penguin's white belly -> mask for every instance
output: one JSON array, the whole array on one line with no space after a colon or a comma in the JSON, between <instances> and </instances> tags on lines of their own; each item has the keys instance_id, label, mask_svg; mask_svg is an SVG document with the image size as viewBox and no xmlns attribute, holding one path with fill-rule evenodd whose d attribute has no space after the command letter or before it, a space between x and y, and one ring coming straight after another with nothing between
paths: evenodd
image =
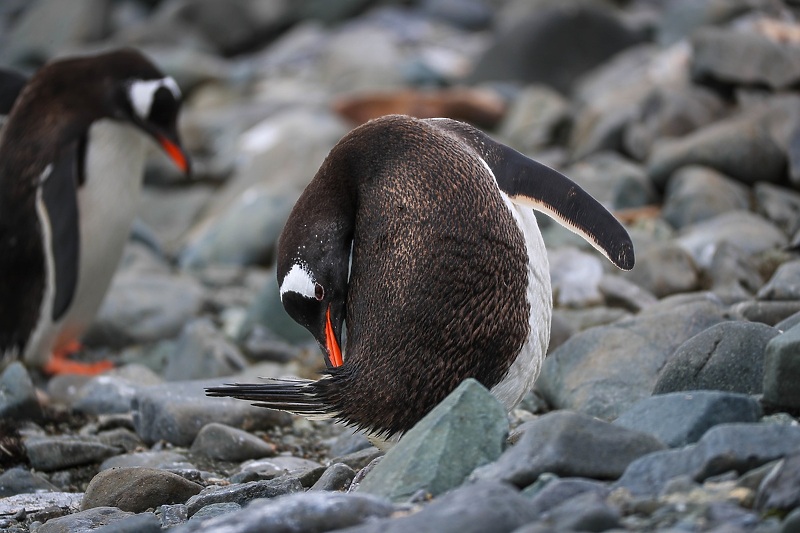
<instances>
[{"instance_id":1,"label":"penguin's white belly","mask_svg":"<svg viewBox=\"0 0 800 533\"><path fill-rule=\"evenodd\" d=\"M512 203L508 196L501 191L501 195L523 235L529 260L527 266L528 284L526 295L529 306L529 334L518 355L506 375L491 391L504 405L508 411L514 408L532 388L541 370L549 342L552 311L552 294L547 253L542 236L532 209Z\"/></svg>"},{"instance_id":2,"label":"penguin's white belly","mask_svg":"<svg viewBox=\"0 0 800 533\"><path fill-rule=\"evenodd\" d=\"M90 130L85 165L85 182L78 192L80 243L78 277L74 296L68 309L58 322L49 326L38 341L26 351L26 362L42 365L47 360L51 351L81 337L95 316L117 268L125 245L128 239L131 225L137 213L146 153L146 140L142 133L130 126L109 120L102 120L93 124Z\"/></svg>"}]
</instances>

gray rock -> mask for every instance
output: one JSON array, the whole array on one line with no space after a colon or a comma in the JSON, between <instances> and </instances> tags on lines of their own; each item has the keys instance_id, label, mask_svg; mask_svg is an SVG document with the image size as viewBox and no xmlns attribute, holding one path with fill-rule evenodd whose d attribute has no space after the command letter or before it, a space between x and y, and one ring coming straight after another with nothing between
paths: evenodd
<instances>
[{"instance_id":1,"label":"gray rock","mask_svg":"<svg viewBox=\"0 0 800 533\"><path fill-rule=\"evenodd\" d=\"M491 480L511 483L521 488L531 484L543 473L548 472L561 476L574 476L598 479L617 479L633 460L646 454L663 449L664 445L655 438L645 433L633 431L577 413L566 411L555 411L531 422L520 440L493 463L477 469L470 478L476 480Z\"/></svg>"},{"instance_id":2,"label":"gray rock","mask_svg":"<svg viewBox=\"0 0 800 533\"><path fill-rule=\"evenodd\" d=\"M276 274L271 270L270 275L262 290L258 294L247 312L247 323L252 326L254 324L268 328L280 338L291 343L309 343L314 341L308 330L293 320L286 311L281 302Z\"/></svg>"},{"instance_id":3,"label":"gray rock","mask_svg":"<svg viewBox=\"0 0 800 533\"><path fill-rule=\"evenodd\" d=\"M0 475L0 498L3 498L20 494L39 492L57 492L58 488L53 485L40 475L32 472L22 467L16 467L8 469Z\"/></svg>"},{"instance_id":4,"label":"gray rock","mask_svg":"<svg viewBox=\"0 0 800 533\"><path fill-rule=\"evenodd\" d=\"M61 512L74 512L79 509L83 493L53 492L41 492L39 493L26 493L0 498L0 517L13 516L21 512L33 515L46 510L58 509Z\"/></svg>"},{"instance_id":5,"label":"gray rock","mask_svg":"<svg viewBox=\"0 0 800 533\"><path fill-rule=\"evenodd\" d=\"M605 531L623 527L620 521L620 512L606 503L605 498L593 492L586 492L569 499L549 510L537 521L537 525L546 526L551 531ZM527 530L523 528L517 533L523 533Z\"/></svg>"},{"instance_id":6,"label":"gray rock","mask_svg":"<svg viewBox=\"0 0 800 533\"><path fill-rule=\"evenodd\" d=\"M609 492L608 483L576 477L560 478L548 473L543 475L533 484L528 487L521 493L531 498L531 509L535 511L537 515L552 509L576 496L587 493L592 493L604 498L608 496Z\"/></svg>"},{"instance_id":7,"label":"gray rock","mask_svg":"<svg viewBox=\"0 0 800 533\"><path fill-rule=\"evenodd\" d=\"M797 85L800 80L800 46L794 43L771 38L766 33L739 31L733 29L703 28L692 35L692 46L693 50L691 66L692 77L702 82L714 82L728 85L767 86L773 89L782 89Z\"/></svg>"},{"instance_id":8,"label":"gray rock","mask_svg":"<svg viewBox=\"0 0 800 533\"><path fill-rule=\"evenodd\" d=\"M203 487L180 476L164 470L139 467L130 468L113 468L102 471L92 478L86 490L82 504L83 510L98 507L116 507L125 511L140 512L166 504L183 503L191 497L199 493Z\"/></svg>"},{"instance_id":9,"label":"gray rock","mask_svg":"<svg viewBox=\"0 0 800 533\"><path fill-rule=\"evenodd\" d=\"M624 487L634 495L654 497L662 491L669 480L685 474L695 481L702 482L710 477L734 470L742 473L794 452L800 444L800 427L783 425L759 424L723 424L710 429L697 443L680 448L656 452L642 457L631 463L614 487Z\"/></svg>"},{"instance_id":10,"label":"gray rock","mask_svg":"<svg viewBox=\"0 0 800 533\"><path fill-rule=\"evenodd\" d=\"M800 260L792 260L784 263L780 265L766 284L757 292L757 298L763 300L800 300Z\"/></svg>"},{"instance_id":11,"label":"gray rock","mask_svg":"<svg viewBox=\"0 0 800 533\"><path fill-rule=\"evenodd\" d=\"M745 186L728 178L714 169L690 165L679 169L670 177L666 188L662 215L674 228L679 229L704 220L709 219L728 211L749 209L749 192Z\"/></svg>"},{"instance_id":12,"label":"gray rock","mask_svg":"<svg viewBox=\"0 0 800 533\"><path fill-rule=\"evenodd\" d=\"M655 243L636 257L636 267L631 271L625 274L625 277L645 290L659 298L678 293L690 292L699 288L699 273L693 259L684 249L673 242L669 241L662 243Z\"/></svg>"},{"instance_id":13,"label":"gray rock","mask_svg":"<svg viewBox=\"0 0 800 533\"><path fill-rule=\"evenodd\" d=\"M781 332L785 332L800 323L800 312L793 314L781 321L777 323L774 327Z\"/></svg>"},{"instance_id":14,"label":"gray rock","mask_svg":"<svg viewBox=\"0 0 800 533\"><path fill-rule=\"evenodd\" d=\"M772 222L788 235L792 235L800 229L800 193L784 187L765 182L759 182L754 185L753 190L757 212Z\"/></svg>"},{"instance_id":15,"label":"gray rock","mask_svg":"<svg viewBox=\"0 0 800 533\"><path fill-rule=\"evenodd\" d=\"M619 308L597 307L590 307L581 309L558 309L554 310L554 316L559 315L557 316L569 325L570 335L593 327L610 324L619 320L631 317L631 313Z\"/></svg>"},{"instance_id":16,"label":"gray rock","mask_svg":"<svg viewBox=\"0 0 800 533\"><path fill-rule=\"evenodd\" d=\"M800 124L796 124L789 137L787 149L789 180L795 186L800 183Z\"/></svg>"},{"instance_id":17,"label":"gray rock","mask_svg":"<svg viewBox=\"0 0 800 533\"><path fill-rule=\"evenodd\" d=\"M185 504L175 504L173 505L163 505L158 508L156 512L160 519L162 528L174 527L185 523L188 519L188 510Z\"/></svg>"},{"instance_id":18,"label":"gray rock","mask_svg":"<svg viewBox=\"0 0 800 533\"><path fill-rule=\"evenodd\" d=\"M131 411L131 403L141 385L130 380L109 375L102 375L94 378L82 387L74 403L74 408L82 413L97 415L102 414L127 413Z\"/></svg>"},{"instance_id":19,"label":"gray rock","mask_svg":"<svg viewBox=\"0 0 800 533\"><path fill-rule=\"evenodd\" d=\"M270 500L261 499L254 501L241 510L201 522L190 521L183 526L174 529L174 533L211 533L222 530L232 533L244 533L256 531L268 531L276 533L317 532L336 530L356 525L363 522L389 516L394 510L393 506L385 500L371 495L350 493L346 494L316 491L280 496Z\"/></svg>"},{"instance_id":20,"label":"gray rock","mask_svg":"<svg viewBox=\"0 0 800 533\"><path fill-rule=\"evenodd\" d=\"M704 390L694 390L683 393L660 394L640 401L621 414L613 423L622 427L652 435L671 448L679 447L696 442L711 428L719 424L739 422L758 422L762 414L760 404L748 395Z\"/></svg>"},{"instance_id":21,"label":"gray rock","mask_svg":"<svg viewBox=\"0 0 800 533\"><path fill-rule=\"evenodd\" d=\"M105 460L100 466L100 471L116 468L122 468L141 467L157 469L173 469L189 465L186 458L183 454L173 451L144 451L117 455Z\"/></svg>"},{"instance_id":22,"label":"gray rock","mask_svg":"<svg viewBox=\"0 0 800 533\"><path fill-rule=\"evenodd\" d=\"M782 523L779 532L782 533L797 533L800 529L800 508L797 508L788 514Z\"/></svg>"},{"instance_id":23,"label":"gray rock","mask_svg":"<svg viewBox=\"0 0 800 533\"><path fill-rule=\"evenodd\" d=\"M131 452L140 447L145 445L138 436L132 431L126 428L119 427L106 431L97 432L97 439L104 444L129 452Z\"/></svg>"},{"instance_id":24,"label":"gray rock","mask_svg":"<svg viewBox=\"0 0 800 533\"><path fill-rule=\"evenodd\" d=\"M35 388L24 366L19 362L13 362L0 374L0 419L41 419L42 411L37 398Z\"/></svg>"},{"instance_id":25,"label":"gray rock","mask_svg":"<svg viewBox=\"0 0 800 533\"><path fill-rule=\"evenodd\" d=\"M190 187L185 187L183 183L178 186L150 186L146 183L141 192L142 197L137 215L144 225L157 235L159 244L165 253L171 257L178 255L190 230L216 193L216 188L199 184L194 184ZM197 160L193 153L193 175L198 175ZM181 85L185 90L189 88ZM172 172L172 167L167 169ZM163 265L168 268L169 264Z\"/></svg>"},{"instance_id":26,"label":"gray rock","mask_svg":"<svg viewBox=\"0 0 800 533\"><path fill-rule=\"evenodd\" d=\"M786 147L788 143L788 130L785 135L779 131L796 115L797 102L790 98L777 98L760 106L754 106L728 118L713 123L678 139L663 139L653 149L648 160L648 173L656 186L662 189L671 175L680 168L690 165L700 165L710 167L745 184L752 184L759 181L777 182L784 178L786 171Z\"/></svg>"},{"instance_id":27,"label":"gray rock","mask_svg":"<svg viewBox=\"0 0 800 533\"><path fill-rule=\"evenodd\" d=\"M772 339L767 345L764 366L763 393L763 401L771 405L795 409L800 407L800 391L797 386L800 373L800 326L796 326Z\"/></svg>"},{"instance_id":28,"label":"gray rock","mask_svg":"<svg viewBox=\"0 0 800 533\"><path fill-rule=\"evenodd\" d=\"M159 274L146 274L124 273L115 277L93 324L86 333L85 341L91 345L102 345L114 348L120 348L131 344L152 342L177 336L187 321L199 313L204 300L204 291L198 283L189 277Z\"/></svg>"},{"instance_id":29,"label":"gray rock","mask_svg":"<svg viewBox=\"0 0 800 533\"><path fill-rule=\"evenodd\" d=\"M574 82L578 77L625 48L641 41L643 36L628 28L615 12L598 2L572 2L542 3L535 9L528 8L527 12L521 13L506 27L501 26L492 45L478 59L467 81L472 83L495 80L546 84L564 94L569 94ZM579 32L582 36L582 42L578 43L572 36ZM538 50L537 54L530 56L528 50Z\"/></svg>"},{"instance_id":30,"label":"gray rock","mask_svg":"<svg viewBox=\"0 0 800 533\"><path fill-rule=\"evenodd\" d=\"M103 526L127 519L133 515L132 513L123 511L119 509L111 507L99 507L63 516L49 520L38 529L36 533L78 533L96 530Z\"/></svg>"},{"instance_id":31,"label":"gray rock","mask_svg":"<svg viewBox=\"0 0 800 533\"><path fill-rule=\"evenodd\" d=\"M378 495L394 501L406 500L422 490L435 496L459 486L475 468L488 463L500 456L508 430L505 408L483 386L473 379L468 379L460 385L409 431L386 454L383 459L360 483L358 491Z\"/></svg>"},{"instance_id":32,"label":"gray rock","mask_svg":"<svg viewBox=\"0 0 800 533\"><path fill-rule=\"evenodd\" d=\"M624 209L645 206L656 202L657 195L645 171L640 165L621 156L615 152L603 151L592 154L566 169L565 173L601 203L609 209Z\"/></svg>"},{"instance_id":33,"label":"gray rock","mask_svg":"<svg viewBox=\"0 0 800 533\"><path fill-rule=\"evenodd\" d=\"M635 313L647 308L656 303L659 300L651 293L629 280L624 275L610 274L605 274L601 280L598 287L602 294L607 305L614 307L620 307L631 312Z\"/></svg>"},{"instance_id":34,"label":"gray rock","mask_svg":"<svg viewBox=\"0 0 800 533\"><path fill-rule=\"evenodd\" d=\"M134 409L134 423L138 435L147 443L151 443L162 440L181 446L189 446L202 428L208 423L217 422L231 426L249 429L264 429L278 425L286 425L291 418L288 414L252 406L246 403L232 399L205 397L204 387L219 384L206 381L186 381L148 387L144 387L137 393L132 405Z\"/></svg>"},{"instance_id":35,"label":"gray rock","mask_svg":"<svg viewBox=\"0 0 800 533\"><path fill-rule=\"evenodd\" d=\"M94 530L93 533L161 533L161 525L160 520L152 513L144 512L111 523Z\"/></svg>"},{"instance_id":36,"label":"gray rock","mask_svg":"<svg viewBox=\"0 0 800 533\"><path fill-rule=\"evenodd\" d=\"M718 246L724 242L734 244L749 254L754 254L783 247L787 242L787 237L775 226L758 215L745 211L731 211L684 228L677 240L678 244L689 252L698 266L705 269L709 266Z\"/></svg>"},{"instance_id":37,"label":"gray rock","mask_svg":"<svg viewBox=\"0 0 800 533\"><path fill-rule=\"evenodd\" d=\"M323 77L323 82L335 93L343 93L355 90L369 91L394 89L403 86L402 72L398 67L402 60L402 52L394 35L388 29L368 24L353 24L340 31L333 34L327 42L320 59L320 71Z\"/></svg>"},{"instance_id":38,"label":"gray rock","mask_svg":"<svg viewBox=\"0 0 800 533\"><path fill-rule=\"evenodd\" d=\"M210 423L202 428L195 439L190 449L191 453L214 459L235 462L264 457L272 456L276 454L275 446L245 431L217 423Z\"/></svg>"},{"instance_id":39,"label":"gray rock","mask_svg":"<svg viewBox=\"0 0 800 533\"><path fill-rule=\"evenodd\" d=\"M364 468L376 458L383 455L384 452L375 447L371 445L367 448L341 456L334 457L331 461L333 464L338 463L342 463L357 471Z\"/></svg>"},{"instance_id":40,"label":"gray rock","mask_svg":"<svg viewBox=\"0 0 800 533\"><path fill-rule=\"evenodd\" d=\"M800 507L800 491L798 491L798 484L800 464L800 453L795 452L787 456L771 469L758 488L754 507L763 513L775 512L784 513Z\"/></svg>"},{"instance_id":41,"label":"gray rock","mask_svg":"<svg viewBox=\"0 0 800 533\"><path fill-rule=\"evenodd\" d=\"M95 440L70 436L42 436L24 439L28 458L32 467L38 470L46 471L61 470L66 468L100 462L107 458L118 454L120 450Z\"/></svg>"},{"instance_id":42,"label":"gray rock","mask_svg":"<svg viewBox=\"0 0 800 533\"><path fill-rule=\"evenodd\" d=\"M411 531L423 533L430 533L446 531L457 531L461 533L481 533L489 531L500 533L510 532L535 519L537 514L530 508L530 501L519 493L512 487L503 483L482 481L477 483L464 485L443 495L424 507L419 512L400 518L376 520L360 526L341 530L347 533L403 533Z\"/></svg>"},{"instance_id":43,"label":"gray rock","mask_svg":"<svg viewBox=\"0 0 800 533\"><path fill-rule=\"evenodd\" d=\"M549 265L554 302L557 306L572 307L585 307L598 304L603 300L598 287L603 274L603 267L597 254L583 252L571 247L567 247L549 252Z\"/></svg>"},{"instance_id":44,"label":"gray rock","mask_svg":"<svg viewBox=\"0 0 800 533\"><path fill-rule=\"evenodd\" d=\"M698 3L691 0L677 0L664 5L664 9L656 24L657 40L661 45L670 45L690 36L699 28L706 26L721 25L752 9L753 5L746 0L727 0Z\"/></svg>"},{"instance_id":45,"label":"gray rock","mask_svg":"<svg viewBox=\"0 0 800 533\"><path fill-rule=\"evenodd\" d=\"M193 496L186 501L188 512L190 517L205 506L216 503L235 503L243 505L258 498L274 498L281 495L293 493L302 492L303 488L299 480L293 477L285 476L274 479L222 486L208 486L199 493Z\"/></svg>"},{"instance_id":46,"label":"gray rock","mask_svg":"<svg viewBox=\"0 0 800 533\"><path fill-rule=\"evenodd\" d=\"M242 482L265 479L270 479L284 475L289 475L299 479L305 477L308 473L324 467L318 462L299 457L280 455L274 457L250 460L244 462L240 465L239 472L230 477L232 482Z\"/></svg>"},{"instance_id":47,"label":"gray rock","mask_svg":"<svg viewBox=\"0 0 800 533\"><path fill-rule=\"evenodd\" d=\"M751 394L761 394L763 384L765 352L769 341L778 335L780 331L764 324L738 321L717 324L695 335L679 346L660 371L653 391L654 395L680 391L690 391L703 389Z\"/></svg>"},{"instance_id":48,"label":"gray rock","mask_svg":"<svg viewBox=\"0 0 800 533\"><path fill-rule=\"evenodd\" d=\"M356 473L351 467L343 463L332 463L325 471L310 490L337 491L342 491L348 488L355 477Z\"/></svg>"},{"instance_id":49,"label":"gray rock","mask_svg":"<svg viewBox=\"0 0 800 533\"><path fill-rule=\"evenodd\" d=\"M754 322L758 322L770 325L776 324L794 314L800 311L800 300L782 301L745 300L737 303L730 307L731 316Z\"/></svg>"},{"instance_id":50,"label":"gray rock","mask_svg":"<svg viewBox=\"0 0 800 533\"><path fill-rule=\"evenodd\" d=\"M486 3L481 0L424 0L420 7L424 13L435 19L441 20L467 30L478 30L485 29L490 26L492 19L492 10Z\"/></svg>"},{"instance_id":51,"label":"gray rock","mask_svg":"<svg viewBox=\"0 0 800 533\"><path fill-rule=\"evenodd\" d=\"M531 85L522 90L515 98L499 126L498 134L507 144L524 153L532 153L550 145L557 141L559 132L565 127L569 119L568 101L557 92L543 85Z\"/></svg>"},{"instance_id":52,"label":"gray rock","mask_svg":"<svg viewBox=\"0 0 800 533\"><path fill-rule=\"evenodd\" d=\"M733 243L723 242L717 245L708 268L704 273L708 280L713 291L734 292L740 292L748 297L756 292L764 284L757 262L745 251Z\"/></svg>"},{"instance_id":53,"label":"gray rock","mask_svg":"<svg viewBox=\"0 0 800 533\"><path fill-rule=\"evenodd\" d=\"M247 367L247 362L236 346L223 336L209 319L204 317L190 321L184 327L173 352L169 356L164 376L167 381L180 381L227 376L240 372Z\"/></svg>"},{"instance_id":54,"label":"gray rock","mask_svg":"<svg viewBox=\"0 0 800 533\"><path fill-rule=\"evenodd\" d=\"M237 503L229 502L227 503L216 503L208 505L200 509L195 513L192 516L190 520L194 522L201 521L234 512L239 510L243 507Z\"/></svg>"},{"instance_id":55,"label":"gray rock","mask_svg":"<svg viewBox=\"0 0 800 533\"><path fill-rule=\"evenodd\" d=\"M724 320L723 308L709 301L697 301L669 308L654 306L646 313L605 326L593 328L575 335L548 356L536 385L537 389L551 406L560 409L572 409L605 419L613 419L635 402L650 395L654 385L658 371L682 342L703 330Z\"/></svg>"}]
</instances>

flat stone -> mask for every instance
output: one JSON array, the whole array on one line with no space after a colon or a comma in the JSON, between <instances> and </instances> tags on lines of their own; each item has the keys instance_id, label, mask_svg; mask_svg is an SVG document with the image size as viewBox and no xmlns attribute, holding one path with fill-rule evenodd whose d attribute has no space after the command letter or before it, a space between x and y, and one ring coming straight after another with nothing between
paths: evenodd
<instances>
[{"instance_id":1,"label":"flat stone","mask_svg":"<svg viewBox=\"0 0 800 533\"><path fill-rule=\"evenodd\" d=\"M102 443L98 441L68 436L48 436L44 437L32 437L24 440L28 458L32 467L38 470L47 471L57 470L94 463L99 463L111 456L117 455L120 450Z\"/></svg>"},{"instance_id":2,"label":"flat stone","mask_svg":"<svg viewBox=\"0 0 800 533\"><path fill-rule=\"evenodd\" d=\"M10 364L0 375L0 419L29 419L37 420L42 417L42 411L37 398L35 388L24 366L18 361Z\"/></svg>"},{"instance_id":3,"label":"flat stone","mask_svg":"<svg viewBox=\"0 0 800 533\"><path fill-rule=\"evenodd\" d=\"M139 435L147 444L163 440L181 446L190 446L201 429L209 423L216 422L249 430L262 429L288 424L292 417L286 413L255 407L235 399L206 397L204 387L219 385L218 381L205 381L174 382L168 384L140 388L132 404L134 411L134 424Z\"/></svg>"},{"instance_id":4,"label":"flat stone","mask_svg":"<svg viewBox=\"0 0 800 533\"><path fill-rule=\"evenodd\" d=\"M36 493L27 493L14 495L0 498L0 516L12 516L23 510L30 514L36 513L51 508L58 508L70 512L74 512L80 509L81 501L84 493L52 492L40 492Z\"/></svg>"},{"instance_id":5,"label":"flat stone","mask_svg":"<svg viewBox=\"0 0 800 533\"><path fill-rule=\"evenodd\" d=\"M293 477L300 477L311 471L322 467L321 463L300 457L281 455L273 457L249 460L242 463L239 469L239 473L232 477L232 482L235 476L246 476L249 474L255 475L262 479L267 478L272 478L284 475L289 475Z\"/></svg>"},{"instance_id":6,"label":"flat stone","mask_svg":"<svg viewBox=\"0 0 800 533\"><path fill-rule=\"evenodd\" d=\"M269 499L257 499L239 511L234 511L218 517L202 521L191 520L182 526L174 529L174 533L212 533L223 530L229 533L246 533L256 531L268 531L278 533L288 533L300 531L318 532L342 529L389 516L395 510L387 500L372 495L353 493L345 494L318 491L290 494Z\"/></svg>"},{"instance_id":7,"label":"flat stone","mask_svg":"<svg viewBox=\"0 0 800 533\"><path fill-rule=\"evenodd\" d=\"M800 326L795 326L772 339L768 344L766 348L764 368L763 391L763 401L769 405L795 409L800 407L800 391L796 385L800 379Z\"/></svg>"},{"instance_id":8,"label":"flat stone","mask_svg":"<svg viewBox=\"0 0 800 533\"><path fill-rule=\"evenodd\" d=\"M83 510L98 507L116 507L125 511L140 512L166 504L183 503L191 497L199 493L203 487L180 476L164 470L139 467L130 468L113 468L102 471L92 478L86 490L82 504Z\"/></svg>"},{"instance_id":9,"label":"flat stone","mask_svg":"<svg viewBox=\"0 0 800 533\"><path fill-rule=\"evenodd\" d=\"M489 391L473 379L468 379L461 384L410 430L389 450L381 461L360 483L357 491L378 495L394 501L406 500L421 490L435 496L459 486L475 468L488 463L500 456L509 429L505 410Z\"/></svg>"},{"instance_id":10,"label":"flat stone","mask_svg":"<svg viewBox=\"0 0 800 533\"><path fill-rule=\"evenodd\" d=\"M106 525L121 521L133 516L133 514L113 507L99 507L82 511L49 520L38 529L36 533L78 533L96 530Z\"/></svg>"},{"instance_id":11,"label":"flat stone","mask_svg":"<svg viewBox=\"0 0 800 533\"><path fill-rule=\"evenodd\" d=\"M674 449L659 451L641 457L630 464L614 487L624 487L634 495L655 497L664 489L668 481L678 476L685 475L697 482L702 482L710 477L731 471L743 473L769 462L795 452L800 443L800 427L787 425L734 423L718 425L709 430L697 443Z\"/></svg>"},{"instance_id":12,"label":"flat stone","mask_svg":"<svg viewBox=\"0 0 800 533\"><path fill-rule=\"evenodd\" d=\"M654 395L679 391L712 390L734 392L748 394L758 394L762 393L765 354L768 343L780 333L778 329L759 323L740 321L731 321L715 325L701 332L687 340L676 349L659 373L653 391Z\"/></svg>"},{"instance_id":13,"label":"flat stone","mask_svg":"<svg viewBox=\"0 0 800 533\"><path fill-rule=\"evenodd\" d=\"M744 300L731 306L731 314L736 317L754 322L758 322L769 325L773 325L800 311L800 300L781 301Z\"/></svg>"},{"instance_id":14,"label":"flat stone","mask_svg":"<svg viewBox=\"0 0 800 533\"><path fill-rule=\"evenodd\" d=\"M32 472L22 467L16 467L8 469L0 475L0 498L3 498L20 494L43 492L59 492L58 488L52 484L40 475Z\"/></svg>"},{"instance_id":15,"label":"flat stone","mask_svg":"<svg viewBox=\"0 0 800 533\"><path fill-rule=\"evenodd\" d=\"M271 456L276 454L275 446L243 430L216 423L210 423L202 428L195 439L190 450L194 454L201 455L213 459L235 462Z\"/></svg>"},{"instance_id":16,"label":"flat stone","mask_svg":"<svg viewBox=\"0 0 800 533\"><path fill-rule=\"evenodd\" d=\"M613 423L632 430L651 434L669 447L675 448L696 442L711 428L719 424L738 422L758 422L762 414L760 404L748 395L702 390L691 391L657 395L642 400L621 414Z\"/></svg>"},{"instance_id":17,"label":"flat stone","mask_svg":"<svg viewBox=\"0 0 800 533\"><path fill-rule=\"evenodd\" d=\"M186 501L188 512L190 517L205 506L216 503L227 503L232 502L243 506L248 503L258 498L274 498L281 495L304 491L299 479L287 476L279 478L224 486L208 486L199 493L193 496Z\"/></svg>"},{"instance_id":18,"label":"flat stone","mask_svg":"<svg viewBox=\"0 0 800 533\"><path fill-rule=\"evenodd\" d=\"M518 442L503 453L497 461L475 470L470 479L501 481L513 484L521 488L528 486L546 471L561 476L586 477L596 479L617 479L630 463L639 457L664 448L663 444L654 437L646 433L630 430L578 413L566 411L555 411L531 422Z\"/></svg>"},{"instance_id":19,"label":"flat stone","mask_svg":"<svg viewBox=\"0 0 800 533\"><path fill-rule=\"evenodd\" d=\"M561 345L546 358L536 388L552 407L559 409L571 409L609 420L613 419L635 402L651 394L658 372L681 343L703 330L725 319L724 308L701 295L698 299L689 303L665 306L660 303L632 318L580 332Z\"/></svg>"}]
</instances>

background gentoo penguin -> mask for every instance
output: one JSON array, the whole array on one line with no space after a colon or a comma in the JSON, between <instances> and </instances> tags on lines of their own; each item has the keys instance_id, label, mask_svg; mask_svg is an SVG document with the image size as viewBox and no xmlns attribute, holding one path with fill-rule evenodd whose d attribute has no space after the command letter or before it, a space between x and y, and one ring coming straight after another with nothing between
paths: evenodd
<instances>
[{"instance_id":1,"label":"background gentoo penguin","mask_svg":"<svg viewBox=\"0 0 800 533\"><path fill-rule=\"evenodd\" d=\"M294 207L279 242L277 272L282 302L287 312L317 338L329 367L321 380L277 380L260 384L239 384L207 389L208 395L233 397L311 417L332 417L382 438L407 431L461 382L471 376L487 387L510 410L521 400L539 374L549 340L552 299L546 250L531 207L540 209L586 239L617 266L627 270L634 266L634 248L626 231L605 208L565 176L497 142L470 125L447 119L422 120L395 115L374 120L350 132L335 146ZM340 351L341 326L346 317L346 351Z\"/></svg>"},{"instance_id":2,"label":"background gentoo penguin","mask_svg":"<svg viewBox=\"0 0 800 533\"><path fill-rule=\"evenodd\" d=\"M0 354L3 360L21 356L30 365L43 366L52 352L58 356L71 348L93 319L117 266L136 211L146 153L146 135L154 139L184 173L189 171L189 162L178 138L176 122L182 96L176 84L136 50L124 49L103 54L55 61L42 67L25 86L6 121L0 140ZM57 359L45 370L78 372L86 369Z\"/></svg>"}]
</instances>

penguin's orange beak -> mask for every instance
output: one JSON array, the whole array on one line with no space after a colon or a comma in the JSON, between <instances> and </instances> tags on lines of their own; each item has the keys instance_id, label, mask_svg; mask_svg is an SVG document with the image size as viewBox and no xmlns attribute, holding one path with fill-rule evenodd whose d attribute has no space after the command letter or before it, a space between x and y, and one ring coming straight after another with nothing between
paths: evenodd
<instances>
[{"instance_id":1,"label":"penguin's orange beak","mask_svg":"<svg viewBox=\"0 0 800 533\"><path fill-rule=\"evenodd\" d=\"M334 367L339 367L343 365L343 359L340 347L335 334L331 319L330 305L329 305L326 312L325 339L328 359L331 366Z\"/></svg>"},{"instance_id":2,"label":"penguin's orange beak","mask_svg":"<svg viewBox=\"0 0 800 533\"><path fill-rule=\"evenodd\" d=\"M188 158L182 148L175 142L163 135L158 135L157 139L161 147L164 151L181 171L185 174L189 174L189 163Z\"/></svg>"}]
</instances>

